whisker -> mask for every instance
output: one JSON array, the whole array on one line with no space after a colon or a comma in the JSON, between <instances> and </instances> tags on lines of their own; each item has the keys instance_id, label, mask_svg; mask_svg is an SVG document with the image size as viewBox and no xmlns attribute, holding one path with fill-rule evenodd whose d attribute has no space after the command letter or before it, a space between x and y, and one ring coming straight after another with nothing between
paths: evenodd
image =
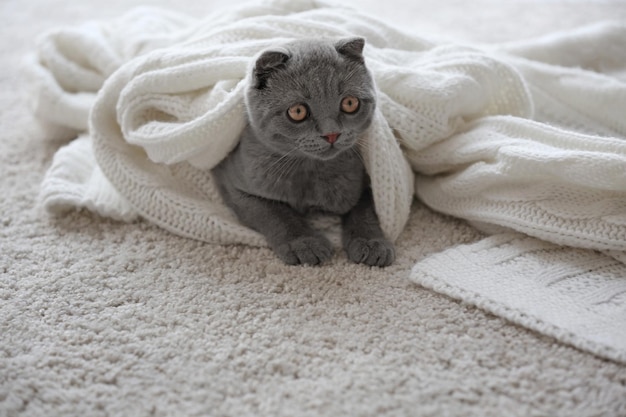
<instances>
[{"instance_id":1,"label":"whisker","mask_svg":"<svg viewBox=\"0 0 626 417\"><path fill-rule=\"evenodd\" d=\"M295 152L297 151L297 148L294 148L276 160L269 166L265 169L267 175L275 175L277 170L281 170L284 165L290 160L290 156Z\"/></svg>"},{"instance_id":2,"label":"whisker","mask_svg":"<svg viewBox=\"0 0 626 417\"><path fill-rule=\"evenodd\" d=\"M283 157L280 159L281 163L276 165L275 166L275 171L272 175L275 180L275 185L281 181L288 175L296 169L303 161L299 158L287 158ZM286 155L290 155L300 149L296 147Z\"/></svg>"},{"instance_id":3,"label":"whisker","mask_svg":"<svg viewBox=\"0 0 626 417\"><path fill-rule=\"evenodd\" d=\"M365 162L363 155L359 151L355 145L354 147L350 148L350 151L354 153L355 153L358 158L363 164L365 166L366 163Z\"/></svg>"},{"instance_id":4,"label":"whisker","mask_svg":"<svg viewBox=\"0 0 626 417\"><path fill-rule=\"evenodd\" d=\"M367 151L371 151L372 148L370 143L367 141L363 139L364 140L359 140L357 144L353 147L356 148L361 149Z\"/></svg>"}]
</instances>

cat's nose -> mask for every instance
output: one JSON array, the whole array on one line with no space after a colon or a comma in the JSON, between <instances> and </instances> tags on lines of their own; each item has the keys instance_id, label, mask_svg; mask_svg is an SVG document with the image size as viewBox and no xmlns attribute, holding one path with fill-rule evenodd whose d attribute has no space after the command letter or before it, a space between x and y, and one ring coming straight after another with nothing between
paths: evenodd
<instances>
[{"instance_id":1,"label":"cat's nose","mask_svg":"<svg viewBox=\"0 0 626 417\"><path fill-rule=\"evenodd\" d=\"M330 134L323 135L323 137L328 143L333 144L335 143L340 135L340 133L328 133Z\"/></svg>"}]
</instances>

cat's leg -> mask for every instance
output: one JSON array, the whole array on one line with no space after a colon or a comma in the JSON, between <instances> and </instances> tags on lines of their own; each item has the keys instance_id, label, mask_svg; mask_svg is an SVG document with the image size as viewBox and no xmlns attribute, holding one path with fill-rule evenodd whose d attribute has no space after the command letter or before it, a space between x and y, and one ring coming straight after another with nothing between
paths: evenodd
<instances>
[{"instance_id":1,"label":"cat's leg","mask_svg":"<svg viewBox=\"0 0 626 417\"><path fill-rule=\"evenodd\" d=\"M320 233L313 230L307 223L305 218L294 210L288 205L280 202L259 197L232 188L223 193L228 204L235 212L240 221L245 225L259 232L264 235L269 245L279 258L289 265L305 264L314 265L320 264L330 259L333 254L333 248L328 239Z\"/></svg>"},{"instance_id":2,"label":"cat's leg","mask_svg":"<svg viewBox=\"0 0 626 417\"><path fill-rule=\"evenodd\" d=\"M385 238L379 223L378 218L375 212L373 198L370 187L366 187L362 194L358 203L350 212L343 216L342 243L349 259L357 263L363 263L370 266L389 266L395 259L395 250L393 244Z\"/></svg>"}]
</instances>

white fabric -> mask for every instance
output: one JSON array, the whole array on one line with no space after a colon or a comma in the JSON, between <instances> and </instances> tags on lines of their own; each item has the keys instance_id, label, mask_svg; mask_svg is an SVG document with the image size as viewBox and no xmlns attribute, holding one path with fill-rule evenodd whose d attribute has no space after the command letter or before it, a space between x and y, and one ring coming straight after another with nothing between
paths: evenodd
<instances>
[{"instance_id":1,"label":"white fabric","mask_svg":"<svg viewBox=\"0 0 626 417\"><path fill-rule=\"evenodd\" d=\"M461 246L432 256L416 265L410 277L414 282L454 298L462 299L504 318L606 358L626 363L626 309L626 265L614 258L589 251L559 246L536 239L514 234L503 234L494 236L473 244Z\"/></svg>"},{"instance_id":2,"label":"white fabric","mask_svg":"<svg viewBox=\"0 0 626 417\"><path fill-rule=\"evenodd\" d=\"M257 3L198 21L162 11L139 10L112 22L90 23L80 28L60 30L42 39L39 55L40 90L39 113L60 123L81 129L101 83L109 79L91 116L91 131L99 166L115 188L143 216L176 233L213 242L263 244L258 235L238 226L221 205L206 172L232 150L245 121L242 95L251 58L262 49L284 38L357 34L368 37L367 59L380 89L380 111L365 140L366 163L372 179L378 213L387 235L394 240L405 225L410 204L413 176L401 154L400 145L418 176L417 195L434 209L476 222L500 225L558 243L596 249L626 250L626 179L623 168L626 163L626 144L623 140L578 134L530 121L536 104L539 118L567 124L584 121L583 125L620 138L626 134L622 111L626 106L626 85L610 77L575 68L564 68L505 55L506 47L487 53L466 47L438 45L399 32L384 23L314 1ZM614 56L626 50L625 25L598 26L573 34L578 41L613 41L605 61L622 62ZM573 65L568 36L538 41L537 45L552 52L549 59L559 64L559 44ZM532 45L511 45L507 49L532 56ZM44 186L44 203L52 209L57 203ZM66 162L86 159L77 148L73 159L66 149ZM174 44L132 60L133 56ZM105 207L105 201L90 206Z\"/></svg>"},{"instance_id":3,"label":"white fabric","mask_svg":"<svg viewBox=\"0 0 626 417\"><path fill-rule=\"evenodd\" d=\"M277 42L299 37L360 35L368 38L365 54L379 89L379 105L374 123L364 138L363 150L381 223L389 238L396 239L405 225L414 193L433 209L468 220L488 231L514 230L563 245L622 253L626 248L626 131L623 113L626 103L626 85L616 77L626 69L626 24L609 23L518 44L491 46L438 45L415 35L403 33L376 19L320 1L261 1L199 20L165 11L143 8L113 21L93 22L73 29L62 29L42 37L34 70L38 86L37 113L53 122L81 130L87 127L92 147L79 139L60 151L42 186L42 203L53 212L72 206L85 207L107 216L128 220L138 215L180 235L217 243L265 244L260 235L238 224L221 202L208 171L233 148L245 121L243 96L249 66L257 52ZM626 323L623 303L616 306L622 325ZM578 56L573 45L585 45ZM88 192L96 183L101 192Z\"/></svg>"},{"instance_id":4,"label":"white fabric","mask_svg":"<svg viewBox=\"0 0 626 417\"><path fill-rule=\"evenodd\" d=\"M71 147L63 147L57 152L42 184L47 199L55 202L47 208L53 212L62 213L66 210L81 207L97 212L104 216L123 221L131 221L137 218L137 214L130 204L112 187L98 166L94 158L90 137L82 134L79 138L75 139ZM66 163L70 159L72 163ZM80 154L80 158L75 157Z\"/></svg>"}]
</instances>

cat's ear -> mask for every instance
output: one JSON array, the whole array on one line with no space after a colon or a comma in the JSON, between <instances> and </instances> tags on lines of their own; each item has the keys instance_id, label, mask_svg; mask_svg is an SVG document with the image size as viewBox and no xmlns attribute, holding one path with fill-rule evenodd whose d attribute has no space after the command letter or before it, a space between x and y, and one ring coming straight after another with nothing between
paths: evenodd
<instances>
[{"instance_id":1,"label":"cat's ear","mask_svg":"<svg viewBox=\"0 0 626 417\"><path fill-rule=\"evenodd\" d=\"M272 72L281 67L289 60L290 56L288 51L283 48L277 48L263 52L257 59L254 70L256 88L261 89L266 86L266 82Z\"/></svg>"},{"instance_id":2,"label":"cat's ear","mask_svg":"<svg viewBox=\"0 0 626 417\"><path fill-rule=\"evenodd\" d=\"M361 37L351 37L349 38L345 38L340 40L335 43L335 48L339 53L348 57L359 61L363 61L363 51L365 43L365 39Z\"/></svg>"}]
</instances>

